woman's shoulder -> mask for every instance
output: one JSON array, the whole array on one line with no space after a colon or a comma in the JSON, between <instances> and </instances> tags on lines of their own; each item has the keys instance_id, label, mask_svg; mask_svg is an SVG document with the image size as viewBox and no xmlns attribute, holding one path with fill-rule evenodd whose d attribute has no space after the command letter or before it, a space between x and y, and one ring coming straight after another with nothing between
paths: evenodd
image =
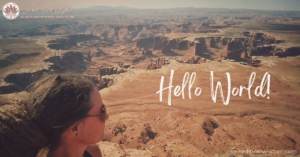
<instances>
[{"instance_id":1,"label":"woman's shoulder","mask_svg":"<svg viewBox=\"0 0 300 157\"><path fill-rule=\"evenodd\" d=\"M101 151L98 145L94 144L87 146L86 151L93 157L102 157Z\"/></svg>"}]
</instances>

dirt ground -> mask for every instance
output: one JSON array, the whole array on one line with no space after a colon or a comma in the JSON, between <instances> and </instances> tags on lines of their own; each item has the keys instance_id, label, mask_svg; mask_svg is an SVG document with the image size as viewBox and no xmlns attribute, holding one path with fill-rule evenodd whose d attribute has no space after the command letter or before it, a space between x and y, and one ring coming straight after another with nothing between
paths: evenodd
<instances>
[{"instance_id":1,"label":"dirt ground","mask_svg":"<svg viewBox=\"0 0 300 157\"><path fill-rule=\"evenodd\" d=\"M116 84L106 89L100 91L106 105L110 117L106 124L105 135L105 141L110 141L114 143L119 143L121 147L128 149L135 148L149 150L154 156L212 156L217 153L224 154L229 153L234 154L234 151L251 150L296 150L299 152L300 133L299 104L300 84L299 80L300 58L296 57L291 58L261 57L264 66L257 68L241 65L237 63L225 62L213 62L197 65L191 65L178 63L174 61L169 65L155 71L132 70L131 73L109 76L116 80ZM248 86L249 78L252 72L256 72L256 77L251 92L251 99L249 99L247 91L243 92L241 97L231 95L230 101L228 105L224 105L219 94L217 96L217 101L215 104L211 98L210 81L210 72L214 71L214 87L217 81L221 81L225 97L227 96L227 85L226 72L230 73L232 87ZM164 87L168 87L170 76L172 68L174 71L173 86L181 85L183 77L186 72L196 72L196 78L192 90L192 100L188 96L188 84L184 93L185 99L180 96L176 98L172 92L171 98L172 104L168 106L168 91L163 92L163 101L159 102L159 94L155 94L159 90L160 84L161 76L165 76ZM267 97L258 97L254 95L255 88L260 85L263 76L265 72L269 72L271 78L269 100ZM195 96L193 92L197 86L202 88L201 96ZM271 156L281 156L284 154L271 154Z\"/></svg>"}]
</instances>

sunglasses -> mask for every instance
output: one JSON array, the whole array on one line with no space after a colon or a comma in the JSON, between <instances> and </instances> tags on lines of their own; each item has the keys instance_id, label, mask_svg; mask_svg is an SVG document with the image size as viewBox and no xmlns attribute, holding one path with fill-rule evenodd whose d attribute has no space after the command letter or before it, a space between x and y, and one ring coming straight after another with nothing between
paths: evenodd
<instances>
[{"instance_id":1,"label":"sunglasses","mask_svg":"<svg viewBox=\"0 0 300 157\"><path fill-rule=\"evenodd\" d=\"M87 117L101 117L103 120L104 122L106 120L107 114L106 108L104 104L102 105L100 111L101 109L101 113L96 115L87 115Z\"/></svg>"}]
</instances>

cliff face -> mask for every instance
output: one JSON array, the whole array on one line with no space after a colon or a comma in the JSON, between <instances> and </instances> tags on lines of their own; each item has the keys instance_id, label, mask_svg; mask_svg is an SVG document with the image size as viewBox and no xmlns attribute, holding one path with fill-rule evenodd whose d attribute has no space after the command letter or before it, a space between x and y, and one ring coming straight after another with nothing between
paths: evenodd
<instances>
[{"instance_id":1,"label":"cliff face","mask_svg":"<svg viewBox=\"0 0 300 157\"><path fill-rule=\"evenodd\" d=\"M200 38L196 44L195 42L195 55L200 55L198 56L204 55L204 52L207 52L207 47L206 43L205 38Z\"/></svg>"},{"instance_id":2,"label":"cliff face","mask_svg":"<svg viewBox=\"0 0 300 157\"><path fill-rule=\"evenodd\" d=\"M46 57L44 60L46 62L52 63L51 64L49 68L50 68L50 70L62 72L66 71L71 72L81 72L87 69L84 61L84 57L82 53L81 52L71 51L67 51L69 52L61 53L57 53L51 56Z\"/></svg>"},{"instance_id":3,"label":"cliff face","mask_svg":"<svg viewBox=\"0 0 300 157\"><path fill-rule=\"evenodd\" d=\"M162 50L162 53L168 52L172 49L177 50L186 50L193 46L195 42L191 42L187 40L179 39L172 39L170 40L166 37L156 36L158 37L151 37L137 40L136 47L138 48L147 50L148 49L158 50Z\"/></svg>"},{"instance_id":4,"label":"cliff face","mask_svg":"<svg viewBox=\"0 0 300 157\"><path fill-rule=\"evenodd\" d=\"M233 38L213 37L204 37L202 38L198 38L194 40L198 41L195 43L195 55L201 56L206 55L204 54L208 52L208 48L214 48L221 49L225 48L226 52L226 58L231 59L237 59L241 58L241 54L246 51L249 39L247 38Z\"/></svg>"},{"instance_id":5,"label":"cliff face","mask_svg":"<svg viewBox=\"0 0 300 157\"><path fill-rule=\"evenodd\" d=\"M285 41L283 40L279 40L275 39L275 37L267 35L268 34L259 33L249 34L251 33L246 33L250 38L249 45L252 49L250 53L251 56L277 56L281 57L292 56L300 55L297 51L300 49L297 47L284 48L273 45L276 44L282 43Z\"/></svg>"},{"instance_id":6,"label":"cliff face","mask_svg":"<svg viewBox=\"0 0 300 157\"><path fill-rule=\"evenodd\" d=\"M265 46L257 46L257 47L252 49L250 55L253 56L273 56L273 52L276 47L276 46L267 45Z\"/></svg>"},{"instance_id":7,"label":"cliff face","mask_svg":"<svg viewBox=\"0 0 300 157\"><path fill-rule=\"evenodd\" d=\"M230 38L214 37L210 37L196 38L194 42L183 39L178 38L176 39L169 39L166 37L148 37L150 38L146 38L137 40L137 45L136 43L137 48L149 49L158 50L162 50L162 53L167 54L171 51L174 50L187 50L193 47L195 55L197 55L201 56L208 52L208 48L222 48L226 47L226 51L227 50L229 55L228 57L233 59L240 58L242 52L245 52L247 48L249 42L249 38Z\"/></svg>"},{"instance_id":8,"label":"cliff face","mask_svg":"<svg viewBox=\"0 0 300 157\"><path fill-rule=\"evenodd\" d=\"M101 67L99 71L100 77L107 75L118 74L125 72L126 72L126 70L122 68L114 67L103 67L102 69Z\"/></svg>"},{"instance_id":9,"label":"cliff face","mask_svg":"<svg viewBox=\"0 0 300 157\"><path fill-rule=\"evenodd\" d=\"M0 59L0 67L4 67L9 65L13 63L12 62L6 59Z\"/></svg>"},{"instance_id":10,"label":"cliff face","mask_svg":"<svg viewBox=\"0 0 300 157\"><path fill-rule=\"evenodd\" d=\"M289 49L288 47L284 53L285 56L296 56L300 55L300 47L290 47Z\"/></svg>"},{"instance_id":11,"label":"cliff face","mask_svg":"<svg viewBox=\"0 0 300 157\"><path fill-rule=\"evenodd\" d=\"M3 67L7 66L11 64L12 64L18 60L22 58L29 57L31 57L39 55L41 53L35 52L34 53L20 54L11 54L6 56L5 58L1 59L0 60L0 68Z\"/></svg>"},{"instance_id":12,"label":"cliff face","mask_svg":"<svg viewBox=\"0 0 300 157\"><path fill-rule=\"evenodd\" d=\"M45 69L42 69L34 71L34 69L31 70L33 71L21 71L18 73L14 73L7 75L4 79L5 82L10 83L14 86L14 90L10 89L11 90L5 91L4 95L5 94L12 92L18 92L23 90L30 84L34 81L41 77L41 76L49 70ZM16 90L18 91L13 91Z\"/></svg>"},{"instance_id":13,"label":"cliff face","mask_svg":"<svg viewBox=\"0 0 300 157\"><path fill-rule=\"evenodd\" d=\"M278 40L274 38L276 37L272 36L262 33L255 33L253 34L249 34L249 35L251 38L252 45L253 47L258 46L264 45L277 44L284 42L284 40Z\"/></svg>"},{"instance_id":14,"label":"cliff face","mask_svg":"<svg viewBox=\"0 0 300 157\"><path fill-rule=\"evenodd\" d=\"M6 83L1 85L0 86L0 94L4 94L13 93L21 90L16 86L10 83Z\"/></svg>"},{"instance_id":15,"label":"cliff face","mask_svg":"<svg viewBox=\"0 0 300 157\"><path fill-rule=\"evenodd\" d=\"M23 90L29 85L36 80L42 76L43 74L51 72L66 72L64 71L73 72L80 72L85 70L85 62L84 62L82 53L78 52L68 51L70 52L61 53L57 53L52 55L45 58L43 64L38 66L39 67L34 67L30 69L20 69L7 75L4 79L5 83L1 84L0 87L0 94L5 94L22 91Z\"/></svg>"},{"instance_id":16,"label":"cliff face","mask_svg":"<svg viewBox=\"0 0 300 157\"><path fill-rule=\"evenodd\" d=\"M295 56L299 56L300 54L300 47L292 47L286 48L276 47L273 53L275 55L280 57Z\"/></svg>"},{"instance_id":17,"label":"cliff face","mask_svg":"<svg viewBox=\"0 0 300 157\"><path fill-rule=\"evenodd\" d=\"M227 51L234 51L246 48L247 46L245 43L245 39L232 39L228 42L227 47Z\"/></svg>"},{"instance_id":18,"label":"cliff face","mask_svg":"<svg viewBox=\"0 0 300 157\"><path fill-rule=\"evenodd\" d=\"M241 38L215 37L206 37L196 38L195 41L190 41L183 38L170 39L166 37L160 36L145 38L137 40L136 47L142 49L146 50L150 49L157 50L161 50L164 54L168 55L173 50L187 50L193 47L194 51L194 55L203 56L208 53L210 48L225 49L226 52L224 57L230 59L238 59L248 57L248 50L251 50L250 53L251 56L268 56L272 55L281 56L294 56L299 55L299 47L290 47L278 52L275 50L279 48L270 44L276 44L284 42L284 40L277 40L272 36L262 33L256 33L244 32L243 34L247 37Z\"/></svg>"},{"instance_id":19,"label":"cliff face","mask_svg":"<svg viewBox=\"0 0 300 157\"><path fill-rule=\"evenodd\" d=\"M77 46L77 43L80 42L84 41L91 40L99 39L99 37L91 34L80 34L76 35L72 35L66 36L60 39L51 40L46 43L49 43L48 47L52 49L61 50L67 50L71 48L73 46Z\"/></svg>"},{"instance_id":20,"label":"cliff face","mask_svg":"<svg viewBox=\"0 0 300 157\"><path fill-rule=\"evenodd\" d=\"M247 55L247 42L249 42L248 39L244 38L236 38L234 39L230 39L232 40L228 42L227 47L227 57L225 58L232 59L238 59L242 58L242 53L245 52L246 56L245 54L243 57L246 57Z\"/></svg>"},{"instance_id":21,"label":"cliff face","mask_svg":"<svg viewBox=\"0 0 300 157\"><path fill-rule=\"evenodd\" d=\"M119 62L117 66L111 67L112 66L108 67L101 67L99 70L100 78L102 78L102 76L109 75L118 74L123 73L127 71L126 69L131 68L129 67L134 68L130 66L132 65L130 65L124 62Z\"/></svg>"},{"instance_id":22,"label":"cliff face","mask_svg":"<svg viewBox=\"0 0 300 157\"><path fill-rule=\"evenodd\" d=\"M266 34L260 33L256 33L248 36L251 36L251 39L249 43L252 48L250 55L253 56L276 56L283 57L292 56L296 56L300 55L300 47L285 47L285 48L278 46L273 45L276 44L282 43L285 41L283 40L278 40L273 37Z\"/></svg>"}]
</instances>

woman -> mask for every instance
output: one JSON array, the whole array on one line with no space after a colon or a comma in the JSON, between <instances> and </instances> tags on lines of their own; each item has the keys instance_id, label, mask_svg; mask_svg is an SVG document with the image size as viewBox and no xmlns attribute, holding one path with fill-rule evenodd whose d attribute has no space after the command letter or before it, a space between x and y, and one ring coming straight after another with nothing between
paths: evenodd
<instances>
[{"instance_id":1,"label":"woman","mask_svg":"<svg viewBox=\"0 0 300 157\"><path fill-rule=\"evenodd\" d=\"M48 157L82 157L83 155L86 157L98 157L102 156L99 147L95 143L100 142L104 137L104 132L105 122L108 118L104 104L103 104L101 96L90 80L81 75L75 74L51 74L44 77L31 86L29 90L29 97L26 103L26 108L32 120L39 128L46 138L49 145Z\"/></svg>"},{"instance_id":2,"label":"woman","mask_svg":"<svg viewBox=\"0 0 300 157\"><path fill-rule=\"evenodd\" d=\"M46 146L47 140L41 133L38 128L30 119L27 113L17 102L13 104L9 104L0 107L0 157L34 157L38 154L39 150Z\"/></svg>"}]
</instances>

